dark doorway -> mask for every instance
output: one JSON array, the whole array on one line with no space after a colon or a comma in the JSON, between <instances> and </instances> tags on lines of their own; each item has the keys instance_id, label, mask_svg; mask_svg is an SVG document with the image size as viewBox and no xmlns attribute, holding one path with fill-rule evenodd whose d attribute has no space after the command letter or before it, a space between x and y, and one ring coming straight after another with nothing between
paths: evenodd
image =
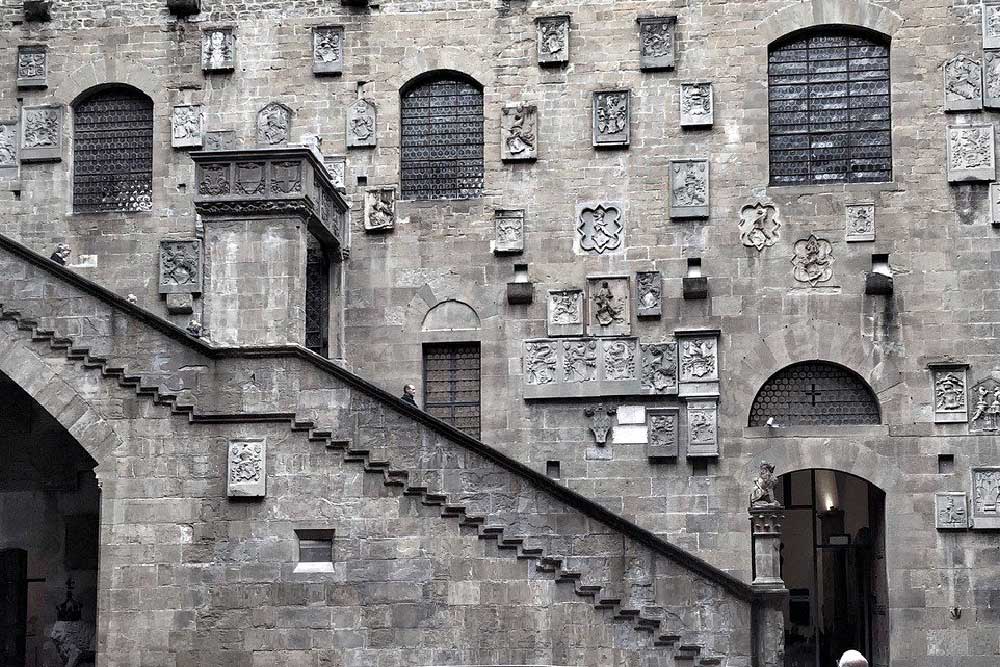
<instances>
[{"instance_id":1,"label":"dark doorway","mask_svg":"<svg viewBox=\"0 0 1000 667\"><path fill-rule=\"evenodd\" d=\"M8 377L0 373L0 667L38 667L65 664L74 658L79 666L95 664L99 527L99 492L94 471L96 462L55 419Z\"/></svg>"},{"instance_id":2,"label":"dark doorway","mask_svg":"<svg viewBox=\"0 0 1000 667\"><path fill-rule=\"evenodd\" d=\"M878 654L885 654L886 662L874 660L876 641L884 629L884 493L862 478L831 470L804 470L779 477L778 494L786 508L781 547L782 576L791 594L785 620L786 634L786 667L824 667L835 664L844 651L854 648L870 658L873 665L887 664L887 648L879 646Z\"/></svg>"}]
</instances>

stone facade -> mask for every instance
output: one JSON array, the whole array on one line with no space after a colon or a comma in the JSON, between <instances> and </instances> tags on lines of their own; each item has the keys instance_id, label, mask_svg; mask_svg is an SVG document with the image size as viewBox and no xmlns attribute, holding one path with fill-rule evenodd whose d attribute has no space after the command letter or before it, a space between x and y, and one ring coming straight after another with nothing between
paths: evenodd
<instances>
[{"instance_id":1,"label":"stone facade","mask_svg":"<svg viewBox=\"0 0 1000 667\"><path fill-rule=\"evenodd\" d=\"M276 664L317 650L335 664L490 664L656 664L649 639L576 595L585 587L516 559L525 552L448 513L433 495L448 494L543 542L547 553L611 562L598 566L626 582L635 606L664 606L698 636L686 640L736 667L749 663L749 604L714 580L699 598L704 571L676 573L677 561L562 501L551 518L545 508L567 489L748 584L754 579L745 491L763 457L781 474L811 468L855 473L885 493L885 590L876 611L879 667L994 666L998 658L1000 572L991 525L996 508L974 496L1000 458L991 393L1000 375L996 330L1000 324L1000 245L988 188L996 177L991 104L948 103L945 64L999 46L1000 34L979 3L882 0L753 0L665 7L658 34L645 32L650 3L638 1L385 0L367 9L313 1L212 3L190 20L167 15L163 2L107 3L62 0L45 23L25 24L17 3L0 10L9 85L0 89L0 117L18 144L0 155L0 233L47 257L60 242L72 246L71 270L119 295L137 294L138 309L72 300L70 280L6 257L2 304L62 336L89 338L92 353L226 420L194 424L119 388L120 374L85 369L4 321L1 369L61 419L97 461L102 484L101 645L107 664L225 664L224 644L239 652L232 664ZM195 200L201 181L189 150L172 150L172 108L201 106L205 135L233 131L232 150L256 147L258 111L275 102L291 110L289 145L318 134L328 155L348 155L344 184L351 217L331 272L331 358L394 396L404 383L421 384L425 343L478 341L482 360L482 441L539 474L558 461L559 481L516 477L485 459L452 475L469 450L385 398L378 409L333 367L308 365L292 352L278 364L212 357L202 346L161 333L133 346L143 308L182 328L197 317L211 343L285 345L303 340L304 316L299 301L268 302L275 282L286 296L304 294L306 242L297 217L198 218ZM893 178L884 184L768 186L768 45L787 35L818 25L856 26L891 38ZM633 301L628 324L638 354L682 330L719 331L715 392L636 392L613 405L647 409L643 424L612 421L605 446L597 447L586 410L598 402L591 394L525 400L527 347L555 335L560 356L576 340L586 370L589 278L627 276L660 274L659 317L639 317L642 300ZM485 105L483 197L458 201L393 201L391 233L367 234L372 191L399 193L400 90L415 78L440 69L463 72L483 85ZM138 213L72 214L72 103L90 89L111 83L133 85L154 101L152 209ZM747 427L751 403L768 377L795 361L832 361L861 375L879 398L877 426ZM189 313L171 313L156 276L162 239L203 239L205 282ZM265 499L227 501L227 443L266 439ZM294 529L336 528L334 578L294 574ZM673 165L707 161L705 209L681 218L671 213ZM431 495L397 495L378 466L342 455L342 443L360 438L373 456L417 473ZM472 306L482 324L473 332L422 332L426 312L451 298ZM681 84L711 81L712 124L681 128ZM963 368L968 421L956 420L935 393L941 365ZM535 109L535 160L511 160L511 107ZM496 253L496 210L527 210L519 254ZM45 87L17 88L16 54L23 46L45 46ZM582 290L580 320L553 334L552 293ZM888 254L895 285L892 297L864 294L873 253ZM540 299L512 306L504 296L515 262L526 265ZM877 213L877 235L848 240L848 207L864 203ZM685 301L681 285L691 258L700 258L709 298ZM317 61L315 29L342 26L339 57ZM320 436L281 423L240 421L251 412L315 420ZM626 125L595 94L627 90ZM966 493L968 530L950 508ZM229 364L216 380L197 369ZM559 17L557 32L541 30L546 17ZM139 629L149 638L146 647L130 642ZM352 432L322 435L346 423Z\"/></svg>"}]
</instances>

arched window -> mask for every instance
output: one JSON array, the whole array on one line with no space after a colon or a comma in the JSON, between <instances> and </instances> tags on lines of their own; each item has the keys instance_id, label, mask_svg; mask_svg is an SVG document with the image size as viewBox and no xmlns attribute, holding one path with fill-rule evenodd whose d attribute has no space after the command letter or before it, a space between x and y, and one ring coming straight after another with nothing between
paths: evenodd
<instances>
[{"instance_id":1,"label":"arched window","mask_svg":"<svg viewBox=\"0 0 1000 667\"><path fill-rule=\"evenodd\" d=\"M862 378L851 370L833 363L818 361L809 361L790 365L770 377L761 388L754 400L749 419L749 426L765 426L772 417L771 425L780 427L802 425L855 425L880 423L880 411L877 397Z\"/></svg>"},{"instance_id":2,"label":"arched window","mask_svg":"<svg viewBox=\"0 0 1000 667\"><path fill-rule=\"evenodd\" d=\"M100 89L78 101L73 108L73 194L74 212L142 211L151 209L153 125L153 101L138 90L128 86L117 85Z\"/></svg>"},{"instance_id":3,"label":"arched window","mask_svg":"<svg viewBox=\"0 0 1000 667\"><path fill-rule=\"evenodd\" d=\"M484 168L484 126L482 89L475 81L458 73L448 72L420 78L401 91L401 198L406 199L465 199L481 197Z\"/></svg>"},{"instance_id":4,"label":"arched window","mask_svg":"<svg viewBox=\"0 0 1000 667\"><path fill-rule=\"evenodd\" d=\"M837 28L824 28L794 35L771 46L769 53L769 103L770 183L774 185L879 182L892 179L889 40L873 33Z\"/></svg>"}]
</instances>

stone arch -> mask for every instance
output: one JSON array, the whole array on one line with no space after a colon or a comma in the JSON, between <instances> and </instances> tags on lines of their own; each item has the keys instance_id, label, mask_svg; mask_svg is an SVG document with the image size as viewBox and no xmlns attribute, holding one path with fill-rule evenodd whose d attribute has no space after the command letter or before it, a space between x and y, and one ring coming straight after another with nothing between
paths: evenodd
<instances>
[{"instance_id":1,"label":"stone arch","mask_svg":"<svg viewBox=\"0 0 1000 667\"><path fill-rule=\"evenodd\" d=\"M428 310L423 320L421 327L422 332L478 332L481 327L481 321L475 309L463 302L451 299L439 303Z\"/></svg>"},{"instance_id":2,"label":"stone arch","mask_svg":"<svg viewBox=\"0 0 1000 667\"><path fill-rule=\"evenodd\" d=\"M755 28L760 37L758 45L765 48L779 38L804 29L828 25L861 27L881 34L890 39L902 23L903 19L898 13L867 0L805 0L785 7L775 12L760 22Z\"/></svg>"},{"instance_id":3,"label":"stone arch","mask_svg":"<svg viewBox=\"0 0 1000 667\"><path fill-rule=\"evenodd\" d=\"M64 105L73 106L80 100L104 88L116 85L125 85L134 88L153 100L154 106L166 105L168 101L166 88L160 82L159 78L149 69L138 61L131 60L119 64L115 58L99 58L83 63L74 70L65 74L62 79L53 88L53 98Z\"/></svg>"},{"instance_id":4,"label":"stone arch","mask_svg":"<svg viewBox=\"0 0 1000 667\"><path fill-rule=\"evenodd\" d=\"M865 380L852 370L839 364L821 360L810 360L785 366L772 374L760 388L755 396L748 419L748 426L762 426L768 412L783 426L794 426L815 421L820 423L827 422L841 424L881 424L881 407L876 396ZM812 383L799 400L793 400L794 389ZM836 403L829 401L824 402L825 395L831 391L835 392ZM845 394L853 397L848 406L841 400ZM822 409L833 409L834 414L825 414ZM826 391L817 391L817 381L820 387Z\"/></svg>"},{"instance_id":5,"label":"stone arch","mask_svg":"<svg viewBox=\"0 0 1000 667\"><path fill-rule=\"evenodd\" d=\"M760 461L764 460L775 466L774 477L778 477L791 472L815 469L822 469L845 473L863 479L887 495L895 488L901 473L897 465L893 465L889 459L863 442L861 438L846 437L826 438L781 437L770 439L768 448L757 453L745 464L738 478L751 480L756 477Z\"/></svg>"}]
</instances>

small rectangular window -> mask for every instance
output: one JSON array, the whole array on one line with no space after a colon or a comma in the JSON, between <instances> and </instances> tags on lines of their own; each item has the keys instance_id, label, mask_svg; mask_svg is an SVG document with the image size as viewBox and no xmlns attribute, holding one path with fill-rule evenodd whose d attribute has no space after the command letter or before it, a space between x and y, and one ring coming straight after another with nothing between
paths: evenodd
<instances>
[{"instance_id":1,"label":"small rectangular window","mask_svg":"<svg viewBox=\"0 0 1000 667\"><path fill-rule=\"evenodd\" d=\"M938 454L938 466L939 474L953 474L955 467L954 454Z\"/></svg>"},{"instance_id":2,"label":"small rectangular window","mask_svg":"<svg viewBox=\"0 0 1000 667\"><path fill-rule=\"evenodd\" d=\"M546 473L548 477L555 479L559 479L561 475L561 470L560 461L546 461Z\"/></svg>"},{"instance_id":3,"label":"small rectangular window","mask_svg":"<svg viewBox=\"0 0 1000 667\"><path fill-rule=\"evenodd\" d=\"M334 529L301 529L295 531L298 542L298 564L315 564L324 563L332 566L333 558Z\"/></svg>"}]
</instances>

